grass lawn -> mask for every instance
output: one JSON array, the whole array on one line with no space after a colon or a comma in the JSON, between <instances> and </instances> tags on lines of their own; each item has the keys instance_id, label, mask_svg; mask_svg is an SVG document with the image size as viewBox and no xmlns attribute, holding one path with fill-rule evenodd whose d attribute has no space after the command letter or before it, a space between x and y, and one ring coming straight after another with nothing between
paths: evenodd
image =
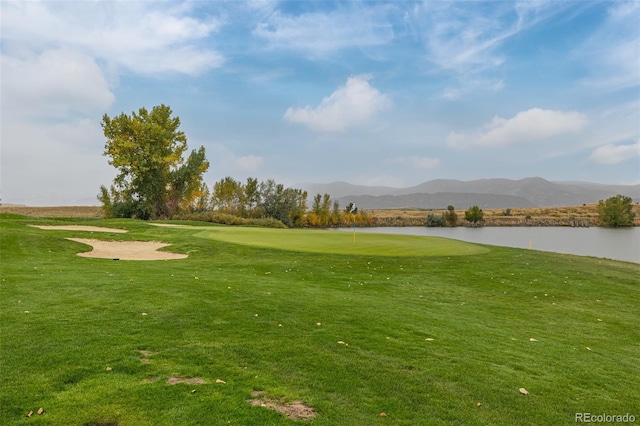
<instances>
[{"instance_id":1,"label":"grass lawn","mask_svg":"<svg viewBox=\"0 0 640 426\"><path fill-rule=\"evenodd\" d=\"M300 400L315 410L316 418L305 423L317 425L508 425L575 424L575 413L631 414L640 419L640 264L516 249L484 246L437 238L356 234L322 231L239 228L201 225L181 228L158 227L132 220L37 219L5 214L1 216L0 359L0 424L79 425L272 425L297 423L276 411L249 403L255 390L278 405ZM75 256L88 248L65 237L168 242L167 250L190 254L187 259L162 261L118 261ZM25 224L82 224L129 229L127 234L92 233L87 231L41 230ZM204 382L169 384L170 378Z\"/></svg>"}]
</instances>

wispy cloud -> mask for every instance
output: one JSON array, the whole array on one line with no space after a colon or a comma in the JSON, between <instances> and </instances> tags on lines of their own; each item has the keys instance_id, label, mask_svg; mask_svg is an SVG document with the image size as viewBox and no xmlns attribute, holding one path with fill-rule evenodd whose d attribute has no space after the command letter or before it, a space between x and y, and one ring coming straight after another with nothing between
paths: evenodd
<instances>
[{"instance_id":1,"label":"wispy cloud","mask_svg":"<svg viewBox=\"0 0 640 426\"><path fill-rule=\"evenodd\" d=\"M454 87L450 86L444 88L440 95L440 99L451 100L457 100L463 97L470 92L498 92L504 89L505 85L504 81L501 79L488 79L475 77L471 78L465 77L457 79L457 86Z\"/></svg>"},{"instance_id":2,"label":"wispy cloud","mask_svg":"<svg viewBox=\"0 0 640 426\"><path fill-rule=\"evenodd\" d=\"M568 6L549 1L495 2L442 2L424 1L406 15L405 20L424 42L427 60L440 70L452 70L461 74L475 74L498 67L506 61L506 57L498 49L508 40L524 30L536 25L559 12Z\"/></svg>"},{"instance_id":3,"label":"wispy cloud","mask_svg":"<svg viewBox=\"0 0 640 426\"><path fill-rule=\"evenodd\" d=\"M270 47L276 49L286 49L300 52L310 57L322 57L328 54L345 48L374 46L388 43L394 36L393 27L387 19L385 6L372 4L365 8L358 8L353 3L346 7L340 7L334 10L305 13L297 15L287 14L280 10L271 14L255 26L252 34L267 41Z\"/></svg>"},{"instance_id":4,"label":"wispy cloud","mask_svg":"<svg viewBox=\"0 0 640 426\"><path fill-rule=\"evenodd\" d=\"M324 132L338 132L354 126L366 123L377 113L388 107L391 103L389 97L381 93L374 87L369 84L370 76L353 76L348 78L346 84L340 87L328 97L324 98L317 107L306 106L302 108L288 108L284 116L284 121L303 124L315 131Z\"/></svg>"},{"instance_id":5,"label":"wispy cloud","mask_svg":"<svg viewBox=\"0 0 640 426\"><path fill-rule=\"evenodd\" d=\"M612 165L621 163L635 159L636 161L640 156L640 140L634 144L618 144L620 145L610 144L604 145L597 148L592 152L589 158L595 163L607 165Z\"/></svg>"},{"instance_id":6,"label":"wispy cloud","mask_svg":"<svg viewBox=\"0 0 640 426\"><path fill-rule=\"evenodd\" d=\"M511 119L506 119L496 116L479 131L472 135L463 134L452 132L447 136L447 146L454 148L473 146L496 147L543 140L560 135L578 133L582 131L588 122L586 116L578 112L572 111L557 111L535 108L519 113Z\"/></svg>"},{"instance_id":7,"label":"wispy cloud","mask_svg":"<svg viewBox=\"0 0 640 426\"><path fill-rule=\"evenodd\" d=\"M592 35L573 55L579 59L583 59L589 66L589 76L582 81L592 87L616 90L640 86L640 31L637 26L640 21L640 2L634 1L624 2L611 2L606 19L602 24Z\"/></svg>"},{"instance_id":8,"label":"wispy cloud","mask_svg":"<svg viewBox=\"0 0 640 426\"><path fill-rule=\"evenodd\" d=\"M234 161L234 165L239 171L251 173L258 171L264 162L264 160L261 156L249 155L247 156L239 157Z\"/></svg>"}]
</instances>

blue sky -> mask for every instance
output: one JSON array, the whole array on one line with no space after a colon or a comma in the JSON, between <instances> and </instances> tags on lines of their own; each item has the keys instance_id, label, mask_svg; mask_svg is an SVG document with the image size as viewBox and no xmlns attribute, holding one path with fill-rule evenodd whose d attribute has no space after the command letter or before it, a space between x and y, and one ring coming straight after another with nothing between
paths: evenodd
<instances>
[{"instance_id":1,"label":"blue sky","mask_svg":"<svg viewBox=\"0 0 640 426\"><path fill-rule=\"evenodd\" d=\"M433 179L523 178L537 175L550 180L627 184L640 184L640 1L406 1L261 1L13 2L1 1L1 201L35 205L95 204L99 185L109 185L116 173L102 154L105 141L99 122L105 113L111 116L165 103L180 117L190 148L205 146L211 166L205 180L210 184L228 175L243 181L250 176L295 186L304 182L324 183L339 180L366 185L409 186Z\"/></svg>"}]
</instances>

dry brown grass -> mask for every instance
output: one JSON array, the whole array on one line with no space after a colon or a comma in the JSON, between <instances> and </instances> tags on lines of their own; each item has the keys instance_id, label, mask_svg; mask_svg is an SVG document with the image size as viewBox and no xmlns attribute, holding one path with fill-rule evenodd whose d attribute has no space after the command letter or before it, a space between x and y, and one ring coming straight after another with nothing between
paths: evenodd
<instances>
[{"instance_id":1,"label":"dry brown grass","mask_svg":"<svg viewBox=\"0 0 640 426\"><path fill-rule=\"evenodd\" d=\"M484 209L484 221L486 226L517 226L538 224L543 225L570 225L571 221L583 223L588 221L590 225L601 225L597 211L597 202L580 206L547 207L529 208L512 208L509 216L505 215L506 209ZM438 215L443 214L447 210L401 209L388 209L384 210L372 210L371 213L376 222L380 223L413 225L422 226L429 212ZM633 210L636 215L634 222L634 226L640 226L640 204L633 204ZM459 209L455 210L460 222L464 220L464 210Z\"/></svg>"},{"instance_id":2,"label":"dry brown grass","mask_svg":"<svg viewBox=\"0 0 640 426\"><path fill-rule=\"evenodd\" d=\"M0 213L7 213L16 214L33 217L58 217L81 218L89 218L93 219L98 218L104 218L101 206L70 206L48 207L34 207L22 206L0 205Z\"/></svg>"}]
</instances>

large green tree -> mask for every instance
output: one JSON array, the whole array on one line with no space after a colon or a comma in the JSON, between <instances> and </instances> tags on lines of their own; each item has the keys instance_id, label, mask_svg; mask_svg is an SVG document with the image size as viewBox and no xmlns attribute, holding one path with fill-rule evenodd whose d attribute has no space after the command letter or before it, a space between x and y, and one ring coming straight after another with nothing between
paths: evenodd
<instances>
[{"instance_id":1,"label":"large green tree","mask_svg":"<svg viewBox=\"0 0 640 426\"><path fill-rule=\"evenodd\" d=\"M600 218L605 225L611 227L615 227L632 226L635 215L632 210L632 200L629 196L617 195L604 200L600 200L598 204L597 209Z\"/></svg>"},{"instance_id":2,"label":"large green tree","mask_svg":"<svg viewBox=\"0 0 640 426\"><path fill-rule=\"evenodd\" d=\"M187 139L184 133L178 129L180 125L180 117L173 117L170 107L163 105L153 107L150 112L144 107L129 115L123 113L112 118L105 114L101 123L106 139L104 155L110 157L109 164L117 168L118 172L110 191L102 185L99 197L108 216L133 216L145 219L169 217L176 212L191 205L200 195L203 174L207 171L210 163L206 160L204 147L192 151L186 160L182 157L187 150Z\"/></svg>"}]
</instances>

